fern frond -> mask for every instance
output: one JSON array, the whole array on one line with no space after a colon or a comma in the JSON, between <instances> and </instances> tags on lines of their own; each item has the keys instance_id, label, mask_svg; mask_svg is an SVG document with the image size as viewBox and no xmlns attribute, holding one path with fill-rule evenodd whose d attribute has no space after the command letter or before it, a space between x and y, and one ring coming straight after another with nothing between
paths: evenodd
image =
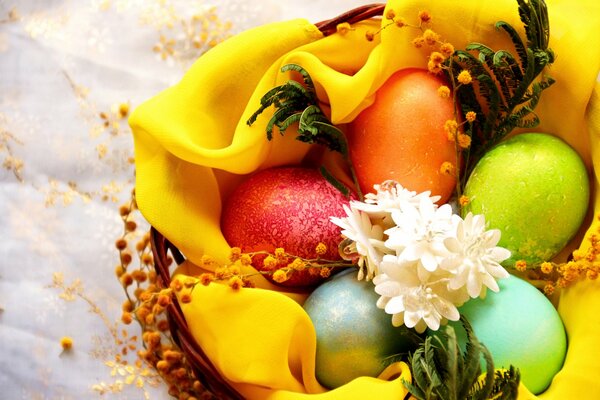
<instances>
[{"instance_id":1,"label":"fern frond","mask_svg":"<svg viewBox=\"0 0 600 400\"><path fill-rule=\"evenodd\" d=\"M471 326L465 318L461 316L461 322L465 330L467 339L465 352L461 351L455 331L452 326L447 326L441 330L434 336L430 336L425 339L409 359L413 375L413 383L405 383L406 387L413 396L420 400L485 400L490 399L495 389L499 395L501 390L512 393L516 378L516 385L518 389L518 370L511 366L507 373L497 382L492 357L489 351L476 337ZM482 356L489 373L480 380L481 370L480 364Z\"/></svg>"},{"instance_id":2,"label":"fern frond","mask_svg":"<svg viewBox=\"0 0 600 400\"><path fill-rule=\"evenodd\" d=\"M520 380L520 371L511 365L508 370L497 370L494 383L494 387L489 397L501 400L513 400L517 398Z\"/></svg>"},{"instance_id":3,"label":"fern frond","mask_svg":"<svg viewBox=\"0 0 600 400\"><path fill-rule=\"evenodd\" d=\"M454 79L462 68L468 70L477 83L476 85L459 85L454 93L461 107L477 112L477 117L471 128L471 147L465 150L467 162L461 172L458 191L460 192L468 176L479 158L516 128L521 127L533 128L539 124L539 119L534 110L538 103L542 92L550 87L554 81L550 78L538 78L545 67L554 61L554 52L548 46L550 28L545 0L517 0L519 17L524 27L526 38L522 38L514 27L503 21L498 21L495 25L496 29L508 35L516 51L516 56L507 50L494 50L482 43L471 43L463 50L457 50L446 63L450 78Z\"/></svg>"},{"instance_id":4,"label":"fern frond","mask_svg":"<svg viewBox=\"0 0 600 400\"><path fill-rule=\"evenodd\" d=\"M483 63L487 64L489 59L494 56L494 52L491 48L481 43L475 42L467 45L465 49L467 51L474 51L478 52L479 56L479 60Z\"/></svg>"},{"instance_id":5,"label":"fern frond","mask_svg":"<svg viewBox=\"0 0 600 400\"><path fill-rule=\"evenodd\" d=\"M323 166L322 165L319 169L319 170L322 176L335 188L339 191L345 196L349 196L351 194L350 193L347 187L338 180Z\"/></svg>"},{"instance_id":6,"label":"fern frond","mask_svg":"<svg viewBox=\"0 0 600 400\"><path fill-rule=\"evenodd\" d=\"M472 381L473 377L478 377L481 373L480 356L481 352L480 347L474 344L472 340L468 340L466 344L466 349L463 357L465 361L463 369L463 375L460 384L460 393L461 398L467 398L467 394L468 394L473 385Z\"/></svg>"},{"instance_id":7,"label":"fern frond","mask_svg":"<svg viewBox=\"0 0 600 400\"><path fill-rule=\"evenodd\" d=\"M269 108L273 106L274 110L265 128L267 140L273 140L273 130L277 127L282 136L294 124L298 124L296 140L309 144L316 144L325 146L331 150L342 154L350 169L358 198L362 200L362 196L355 173L350 160L347 141L342 131L332 124L320 107L313 81L308 72L298 64L286 64L281 68L281 72L290 72L294 71L300 74L302 78L302 82L291 79L285 83L267 91L260 100L260 107L246 120L249 126L255 123L258 117ZM327 178L330 183L345 195L349 196L349 190L331 176L326 170L322 170L322 174Z\"/></svg>"},{"instance_id":8,"label":"fern frond","mask_svg":"<svg viewBox=\"0 0 600 400\"><path fill-rule=\"evenodd\" d=\"M492 392L495 379L494 366L492 356L488 349L484 346L477 341L486 364L486 373L481 388L478 392L474 394L472 400L487 400Z\"/></svg>"},{"instance_id":9,"label":"fern frond","mask_svg":"<svg viewBox=\"0 0 600 400\"><path fill-rule=\"evenodd\" d=\"M502 101L500 93L495 81L491 76L489 72L484 66L481 61L468 52L459 50L455 52L458 61L466 66L466 67L480 84L479 89L485 102L488 111L486 117L483 127L483 135L487 137L491 136L493 129L496 125L496 121L502 105Z\"/></svg>"},{"instance_id":10,"label":"fern frond","mask_svg":"<svg viewBox=\"0 0 600 400\"><path fill-rule=\"evenodd\" d=\"M310 100L314 100L315 103L317 99L316 97L316 93L312 79L307 71L301 66L297 64L292 63L284 65L281 69L281 72L295 71L301 74L303 78L303 82L306 87L308 92L312 95Z\"/></svg>"},{"instance_id":11,"label":"fern frond","mask_svg":"<svg viewBox=\"0 0 600 400\"><path fill-rule=\"evenodd\" d=\"M517 0L518 6L518 12L525 29L527 41L527 47L531 47L532 44L537 42L537 34L535 30L530 27L531 21L531 14L528 0Z\"/></svg>"},{"instance_id":12,"label":"fern frond","mask_svg":"<svg viewBox=\"0 0 600 400\"><path fill-rule=\"evenodd\" d=\"M428 398L424 391L418 386L404 379L403 378L402 383L403 385L415 399L420 400L428 400Z\"/></svg>"},{"instance_id":13,"label":"fern frond","mask_svg":"<svg viewBox=\"0 0 600 400\"><path fill-rule=\"evenodd\" d=\"M273 106L275 110L265 128L268 141L272 139L272 133L276 125L282 136L292 124L298 123L298 131L297 140L311 144L315 143L324 144L334 151L339 151L347 157L348 153L346 140L343 134L339 129L332 125L318 105L318 101L312 79L307 71L302 67L296 64L286 64L281 68L281 72L296 71L302 76L302 83L291 79L285 83L270 90L261 98L259 108L250 117L247 121L248 126L254 124L258 116L268 108Z\"/></svg>"},{"instance_id":14,"label":"fern frond","mask_svg":"<svg viewBox=\"0 0 600 400\"><path fill-rule=\"evenodd\" d=\"M520 60L524 71L527 67L527 58L526 47L518 33L511 25L503 21L498 21L495 25L496 29L502 29L508 34Z\"/></svg>"},{"instance_id":15,"label":"fern frond","mask_svg":"<svg viewBox=\"0 0 600 400\"><path fill-rule=\"evenodd\" d=\"M289 114L294 113L295 109L294 105L287 105L278 109L273 115L267 124L266 129L267 139L270 140L272 139L272 133L275 125L279 126L279 122L287 119Z\"/></svg>"},{"instance_id":16,"label":"fern frond","mask_svg":"<svg viewBox=\"0 0 600 400\"><path fill-rule=\"evenodd\" d=\"M278 125L281 134L283 135L288 128L293 124L298 123L301 117L301 113L296 113L289 116ZM268 131L267 134L268 136Z\"/></svg>"},{"instance_id":17,"label":"fern frond","mask_svg":"<svg viewBox=\"0 0 600 400\"><path fill-rule=\"evenodd\" d=\"M517 83L523 79L523 74L520 66L517 59L508 51L500 50L493 54L492 61L493 65L497 68L501 68L507 71L506 80L500 82L513 90L516 87Z\"/></svg>"},{"instance_id":18,"label":"fern frond","mask_svg":"<svg viewBox=\"0 0 600 400\"><path fill-rule=\"evenodd\" d=\"M445 394L449 400L457 400L457 393L459 389L459 380L460 382L459 374L462 373L462 369L459 369L459 362L458 360L461 355L461 353L455 331L452 329L445 330L446 344L445 348L447 356L445 364L445 371L444 378L447 383L445 386Z\"/></svg>"}]
</instances>

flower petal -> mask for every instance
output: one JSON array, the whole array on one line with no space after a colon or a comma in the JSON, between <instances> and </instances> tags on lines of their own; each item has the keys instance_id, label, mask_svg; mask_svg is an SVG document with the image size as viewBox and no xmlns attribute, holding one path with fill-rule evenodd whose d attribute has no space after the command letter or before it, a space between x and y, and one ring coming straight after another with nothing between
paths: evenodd
<instances>
[{"instance_id":1,"label":"flower petal","mask_svg":"<svg viewBox=\"0 0 600 400\"><path fill-rule=\"evenodd\" d=\"M424 268L428 271L433 272L438 268L439 264L438 259L434 255L429 252L425 252L420 258L421 263Z\"/></svg>"},{"instance_id":2,"label":"flower petal","mask_svg":"<svg viewBox=\"0 0 600 400\"><path fill-rule=\"evenodd\" d=\"M463 250L457 238L453 237L448 237L443 240L443 243L447 250L453 253L459 253Z\"/></svg>"},{"instance_id":3,"label":"flower petal","mask_svg":"<svg viewBox=\"0 0 600 400\"><path fill-rule=\"evenodd\" d=\"M394 314L405 311L405 305L403 301L403 297L399 296L395 297L394 297L389 300L385 307L385 312L388 314Z\"/></svg>"},{"instance_id":4,"label":"flower petal","mask_svg":"<svg viewBox=\"0 0 600 400\"><path fill-rule=\"evenodd\" d=\"M409 328L414 328L421 319L421 317L418 312L410 311L405 311L404 314L404 321L405 325Z\"/></svg>"},{"instance_id":5,"label":"flower petal","mask_svg":"<svg viewBox=\"0 0 600 400\"><path fill-rule=\"evenodd\" d=\"M481 276L480 274L475 272L476 273L470 273L467 280L467 291L469 295L471 298L475 298L479 296L481 291L482 284L481 280Z\"/></svg>"},{"instance_id":6,"label":"flower petal","mask_svg":"<svg viewBox=\"0 0 600 400\"><path fill-rule=\"evenodd\" d=\"M387 304L389 302L390 298L385 296L381 296L377 301L376 304L377 308L381 309L383 310Z\"/></svg>"},{"instance_id":7,"label":"flower petal","mask_svg":"<svg viewBox=\"0 0 600 400\"><path fill-rule=\"evenodd\" d=\"M495 260L500 263L507 259L511 257L511 252L508 250L504 248L500 247L495 247L491 250L491 254L494 259Z\"/></svg>"},{"instance_id":8,"label":"flower petal","mask_svg":"<svg viewBox=\"0 0 600 400\"><path fill-rule=\"evenodd\" d=\"M436 331L439 329L440 325L440 320L438 316L436 314L438 313L429 313L424 316L424 320L427 325L431 330Z\"/></svg>"},{"instance_id":9,"label":"flower petal","mask_svg":"<svg viewBox=\"0 0 600 400\"><path fill-rule=\"evenodd\" d=\"M435 296L431 302L432 305L440 316L445 318L449 320L453 320L454 321L459 319L460 315L457 308L452 302L445 298L441 296Z\"/></svg>"},{"instance_id":10,"label":"flower petal","mask_svg":"<svg viewBox=\"0 0 600 400\"><path fill-rule=\"evenodd\" d=\"M404 323L404 313L402 312L400 313L393 314L392 319L392 324L394 327L398 327L403 325Z\"/></svg>"},{"instance_id":11,"label":"flower petal","mask_svg":"<svg viewBox=\"0 0 600 400\"><path fill-rule=\"evenodd\" d=\"M389 280L377 284L374 289L375 292L381 296L391 297L398 296L401 291L398 282Z\"/></svg>"},{"instance_id":12,"label":"flower petal","mask_svg":"<svg viewBox=\"0 0 600 400\"><path fill-rule=\"evenodd\" d=\"M499 292L499 287L497 281L490 275L483 275L482 278L482 282L486 287L495 292Z\"/></svg>"}]
</instances>

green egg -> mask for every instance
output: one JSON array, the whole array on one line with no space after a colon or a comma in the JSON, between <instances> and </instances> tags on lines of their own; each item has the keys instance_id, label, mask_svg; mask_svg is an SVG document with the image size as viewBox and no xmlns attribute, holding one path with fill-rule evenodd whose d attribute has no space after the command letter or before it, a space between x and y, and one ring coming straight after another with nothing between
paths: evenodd
<instances>
[{"instance_id":1,"label":"green egg","mask_svg":"<svg viewBox=\"0 0 600 400\"><path fill-rule=\"evenodd\" d=\"M312 321L316 331L317 341L316 368L316 377L322 385L332 389L340 386L360 376L376 377L393 361L397 360L397 355L407 353L416 349L422 338L413 331L405 327L392 327L391 316L375 306L379 296L374 292L373 282L357 281L355 269L340 273L316 288L306 300L304 307Z\"/></svg>"},{"instance_id":2,"label":"green egg","mask_svg":"<svg viewBox=\"0 0 600 400\"><path fill-rule=\"evenodd\" d=\"M464 209L464 213L471 212L484 215L490 229L495 228L500 230L502 234L499 245L511 251L511 257L504 262L503 266L513 266L516 261L525 260L530 265L549 260L560 252L577 232L586 214L589 200L589 182L586 168L578 153L560 139L550 135L538 133L528 133L515 136L499 144L483 156L476 165L467 182L464 193L471 201Z\"/></svg>"},{"instance_id":3,"label":"green egg","mask_svg":"<svg viewBox=\"0 0 600 400\"><path fill-rule=\"evenodd\" d=\"M488 291L485 299L477 298L469 301L458 310L468 319L478 340L486 346L492 355L495 368L508 368L511 364L520 370L522 383L534 394L542 393L550 384L552 379L562 366L566 355L567 341L565 330L561 319L555 308L543 294L528 282L511 275L510 277L499 281L500 291L497 293ZM466 335L461 323L450 323L456 330L459 343L464 348Z\"/></svg>"}]
</instances>

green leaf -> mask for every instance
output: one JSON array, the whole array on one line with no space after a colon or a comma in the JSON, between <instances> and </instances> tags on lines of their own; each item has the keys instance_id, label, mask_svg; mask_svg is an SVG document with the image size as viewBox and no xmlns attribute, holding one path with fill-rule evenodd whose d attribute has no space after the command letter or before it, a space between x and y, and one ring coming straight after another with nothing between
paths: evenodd
<instances>
[{"instance_id":1,"label":"green leaf","mask_svg":"<svg viewBox=\"0 0 600 400\"><path fill-rule=\"evenodd\" d=\"M428 337L416 351L415 351L410 359L410 363L412 368L413 381L415 386L419 388L421 394L421 398L426 399L431 399L433 394L437 387L441 385L442 382L435 368L435 364L431 362L435 352L436 348L431 342L431 337ZM419 393L412 393L415 395Z\"/></svg>"},{"instance_id":2,"label":"green leaf","mask_svg":"<svg viewBox=\"0 0 600 400\"><path fill-rule=\"evenodd\" d=\"M519 372L512 366L501 375L494 372L494 366L491 354L485 346L478 340L469 323L465 318L461 316L461 322L467 334L466 351L461 351L455 331L452 326L447 326L439 331L435 336L428 336L415 351L409 359L413 377L413 383L404 382L408 391L417 399L456 400L485 400L502 396L509 396L504 398L514 400L518 390L519 380ZM480 380L481 370L480 363L482 355L486 365L488 373Z\"/></svg>"},{"instance_id":3,"label":"green leaf","mask_svg":"<svg viewBox=\"0 0 600 400\"><path fill-rule=\"evenodd\" d=\"M517 0L517 10L525 31L524 39L514 27L503 21L498 21L494 27L507 35L514 46L516 56L508 50L502 49L496 51L484 44L475 42L466 46L466 50L458 50L445 62L447 74L450 78L456 77L462 69L468 70L476 82L470 85L459 85L454 92L461 110L473 110L477 115L476 119L470 127L472 140L470 148L464 151L467 162L461 173L459 191L463 188L469 173L482 155L518 127L533 128L539 124L539 117L534 113L542 92L550 87L554 81L550 78L540 76L545 67L554 61L554 52L548 47L550 28L547 9L544 0Z\"/></svg>"},{"instance_id":4,"label":"green leaf","mask_svg":"<svg viewBox=\"0 0 600 400\"><path fill-rule=\"evenodd\" d=\"M487 65L492 56L493 57L494 52L492 49L485 45L480 43L475 42L467 45L465 49L468 51L476 51L479 53L479 57L478 57L481 62Z\"/></svg>"},{"instance_id":5,"label":"green leaf","mask_svg":"<svg viewBox=\"0 0 600 400\"><path fill-rule=\"evenodd\" d=\"M292 96L295 98L303 98L307 100L312 99L313 93L298 82L293 80L289 80L286 84L289 91L287 95Z\"/></svg>"},{"instance_id":6,"label":"green leaf","mask_svg":"<svg viewBox=\"0 0 600 400\"><path fill-rule=\"evenodd\" d=\"M348 188L338 180L323 166L322 165L319 169L322 176L333 186L338 190L345 196L348 198L350 196L350 192Z\"/></svg>"},{"instance_id":7,"label":"green leaf","mask_svg":"<svg viewBox=\"0 0 600 400\"><path fill-rule=\"evenodd\" d=\"M311 95L311 100L316 103L317 99L313 81L308 72L301 66L297 64L292 63L284 65L281 69L281 72L295 71L301 74L303 78L303 81L308 91Z\"/></svg>"},{"instance_id":8,"label":"green leaf","mask_svg":"<svg viewBox=\"0 0 600 400\"><path fill-rule=\"evenodd\" d=\"M424 392L421 388L408 381L402 378L402 382L404 386L409 392L414 397L418 400L427 400L426 394Z\"/></svg>"},{"instance_id":9,"label":"green leaf","mask_svg":"<svg viewBox=\"0 0 600 400\"><path fill-rule=\"evenodd\" d=\"M281 72L298 72L302 77L302 83L292 79L267 91L260 100L260 105L247 121L249 126L255 123L258 117L269 108L273 106L274 110L265 127L267 140L272 140L273 130L277 127L281 135L285 134L289 127L296 123L298 124L296 140L309 144L323 145L333 151L341 153L348 164L356 187L356 192L362 200L362 195L349 157L347 141L343 132L331 123L320 107L313 81L308 72L298 64L286 64L281 68ZM329 173L329 180L336 188L341 189L338 182ZM343 193L347 196L348 189L344 187Z\"/></svg>"},{"instance_id":10,"label":"green leaf","mask_svg":"<svg viewBox=\"0 0 600 400\"><path fill-rule=\"evenodd\" d=\"M517 398L520 380L520 371L511 365L508 370L496 371L494 386L489 398L497 398L494 396L499 396L497 400L513 400Z\"/></svg>"},{"instance_id":11,"label":"green leaf","mask_svg":"<svg viewBox=\"0 0 600 400\"><path fill-rule=\"evenodd\" d=\"M500 113L501 103L502 99L492 77L488 74L479 74L476 79L480 82L480 91L486 97L488 110L483 127L483 131L489 139L493 139L496 133L494 130L497 125L497 120Z\"/></svg>"},{"instance_id":12,"label":"green leaf","mask_svg":"<svg viewBox=\"0 0 600 400\"><path fill-rule=\"evenodd\" d=\"M484 400L488 399L492 391L495 379L494 369L494 365L493 360L491 354L488 349L484 346L482 346L482 350L484 359L486 363L486 372L484 380L484 384L481 390L481 395L480 399Z\"/></svg>"},{"instance_id":13,"label":"green leaf","mask_svg":"<svg viewBox=\"0 0 600 400\"><path fill-rule=\"evenodd\" d=\"M267 139L270 140L272 139L272 134L274 126L279 124L279 121L287 119L288 115L295 110L294 105L287 105L281 108L280 108L274 113L272 117L267 124L266 129Z\"/></svg>"},{"instance_id":14,"label":"green leaf","mask_svg":"<svg viewBox=\"0 0 600 400\"><path fill-rule=\"evenodd\" d=\"M319 107L313 82L307 71L297 64L286 64L281 68L281 72L295 71L301 74L303 80L303 84L294 80L289 80L284 84L269 90L260 100L261 105L251 116L247 121L248 126L256 122L258 116L268 108L274 106L275 110L265 128L267 139L272 141L272 132L277 125L282 136L292 124L298 123L298 131L297 140L311 144L316 143L326 145L332 150L341 152L347 159L347 145L342 132L332 125Z\"/></svg>"},{"instance_id":15,"label":"green leaf","mask_svg":"<svg viewBox=\"0 0 600 400\"><path fill-rule=\"evenodd\" d=\"M464 361L463 375L460 384L461 389L460 394L461 398L466 398L469 391L473 383L472 381L473 377L479 377L481 374L480 358L481 352L480 346L474 343L472 339L467 341L464 356L465 363Z\"/></svg>"},{"instance_id":16,"label":"green leaf","mask_svg":"<svg viewBox=\"0 0 600 400\"><path fill-rule=\"evenodd\" d=\"M485 361L486 365L486 372L484 380L482 385L480 385L478 390L474 393L472 399L475 400L487 400L492 392L495 377L494 370L494 365L493 360L491 354L488 349L475 338L474 334L470 334L473 336L469 339L473 341L474 345L479 347ZM478 381L472 382L474 383Z\"/></svg>"},{"instance_id":17,"label":"green leaf","mask_svg":"<svg viewBox=\"0 0 600 400\"><path fill-rule=\"evenodd\" d=\"M496 29L503 29L509 36L514 46L518 56L522 64L525 63L523 66L523 71L527 66L527 56L526 47L523 42L518 33L511 25L503 21L498 21L495 25Z\"/></svg>"},{"instance_id":18,"label":"green leaf","mask_svg":"<svg viewBox=\"0 0 600 400\"><path fill-rule=\"evenodd\" d=\"M322 122L316 121L312 123L321 132L324 139L323 141L326 146L332 150L341 153L346 159L349 155L348 146L345 136L342 131L335 127L329 124Z\"/></svg>"},{"instance_id":19,"label":"green leaf","mask_svg":"<svg viewBox=\"0 0 600 400\"><path fill-rule=\"evenodd\" d=\"M451 400L458 400L457 394L460 388L459 381L459 364L460 350L454 329L446 329L447 345L446 352L448 356L446 363L446 373L445 378L447 382L445 386L447 387L448 399Z\"/></svg>"},{"instance_id":20,"label":"green leaf","mask_svg":"<svg viewBox=\"0 0 600 400\"><path fill-rule=\"evenodd\" d=\"M520 18L525 28L526 35L527 39L527 47L531 47L533 43L537 42L537 33L535 30L535 28L530 26L531 22L531 12L529 4L531 4L526 0L517 0L518 6L518 10Z\"/></svg>"},{"instance_id":21,"label":"green leaf","mask_svg":"<svg viewBox=\"0 0 600 400\"><path fill-rule=\"evenodd\" d=\"M441 358L440 355L445 355L443 346L439 341L437 346L431 342L428 344L426 343L424 356L424 362L428 368L430 380L434 388L440 386L445 378L444 369L445 364L438 358Z\"/></svg>"},{"instance_id":22,"label":"green leaf","mask_svg":"<svg viewBox=\"0 0 600 400\"><path fill-rule=\"evenodd\" d=\"M301 117L301 113L296 113L287 117L279 126L280 131L282 135L283 135L288 128L293 124L298 122L299 121Z\"/></svg>"}]
</instances>

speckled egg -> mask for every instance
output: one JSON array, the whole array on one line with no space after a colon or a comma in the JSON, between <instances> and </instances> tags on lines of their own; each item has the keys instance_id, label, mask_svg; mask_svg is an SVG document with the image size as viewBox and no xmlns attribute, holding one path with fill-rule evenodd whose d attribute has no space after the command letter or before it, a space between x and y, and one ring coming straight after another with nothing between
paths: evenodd
<instances>
[{"instance_id":1,"label":"speckled egg","mask_svg":"<svg viewBox=\"0 0 600 400\"><path fill-rule=\"evenodd\" d=\"M529 133L515 136L496 146L482 157L471 174L466 185L465 194L471 200L463 211L484 214L490 228L499 228L502 234L499 245L511 251L512 256L502 264L511 267L518 260L525 260L529 265L550 259L559 253L577 232L586 214L589 198L589 185L587 172L582 160L574 150L562 140L550 135L538 133Z\"/></svg>"},{"instance_id":2,"label":"speckled egg","mask_svg":"<svg viewBox=\"0 0 600 400\"><path fill-rule=\"evenodd\" d=\"M456 163L456 156L454 144L448 140L444 127L445 122L454 118L453 100L440 97L438 93L440 86L449 84L446 81L424 69L408 68L396 72L377 90L373 104L361 112L348 126L348 137L350 154L361 189L365 193L373 191L373 185L389 180L397 181L408 189L416 192L431 191L433 195L441 196L440 204L444 203L451 195L456 185L456 181L453 174L441 173L441 167L445 162Z\"/></svg>"},{"instance_id":3,"label":"speckled egg","mask_svg":"<svg viewBox=\"0 0 600 400\"><path fill-rule=\"evenodd\" d=\"M222 232L229 245L239 247L245 252L265 251L272 252L280 246L289 254L300 257L317 258L316 247L321 242L327 246L327 252L320 257L332 260L339 259L338 244L341 240L340 229L329 220L333 216L341 217L345 215L343 205L348 203L348 199L323 178L318 170L298 167L268 168L252 175L235 189L224 204L221 219ZM313 285L323 280L318 274L314 275L307 270L293 273L289 279L281 284L285 286L304 287ZM253 266L259 270L264 269L262 261L265 257L254 257Z\"/></svg>"},{"instance_id":4,"label":"speckled egg","mask_svg":"<svg viewBox=\"0 0 600 400\"><path fill-rule=\"evenodd\" d=\"M477 298L469 301L458 310L469 320L479 341L487 347L493 357L495 368L507 368L512 365L520 369L522 383L533 393L537 394L543 391L549 386L554 375L561 369L566 355L567 341L565 330L559 314L547 298L537 289L526 281L511 275L510 277L499 281L499 293L488 291L485 299ZM456 329L459 342L464 346L466 335L460 323L451 323Z\"/></svg>"},{"instance_id":5,"label":"speckled egg","mask_svg":"<svg viewBox=\"0 0 600 400\"><path fill-rule=\"evenodd\" d=\"M394 358L390 356L415 350L422 338L406 327L392 327L391 316L375 306L379 296L374 292L373 282L360 281L356 279L356 270L352 270L344 271L317 287L305 302L304 308L313 322L317 336L316 377L322 385L333 389L361 376L377 377Z\"/></svg>"}]
</instances>

